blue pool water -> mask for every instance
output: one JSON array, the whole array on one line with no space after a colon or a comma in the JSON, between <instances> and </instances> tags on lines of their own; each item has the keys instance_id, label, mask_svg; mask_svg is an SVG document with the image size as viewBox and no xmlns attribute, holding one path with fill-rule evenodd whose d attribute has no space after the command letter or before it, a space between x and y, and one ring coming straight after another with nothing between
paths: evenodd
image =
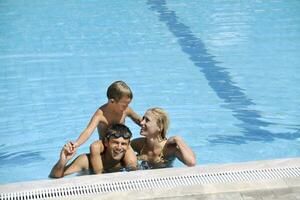
<instances>
[{"instance_id":1,"label":"blue pool water","mask_svg":"<svg viewBox=\"0 0 300 200\"><path fill-rule=\"evenodd\" d=\"M171 119L170 135L181 135L196 152L198 164L224 163L300 156L300 50L300 2L296 0L285 1L281 0L240 2L224 0L181 1L177 0L97 1L37 1L8 1L2 0L0 6L0 184L41 179L46 179L52 166L58 159L61 146L69 140L74 140L86 126L91 116L98 107L106 102L106 90L108 85L116 80L125 80L135 93L131 107L142 116L147 108L159 106L167 110ZM79 153L88 151L90 143L98 138L96 132L85 145L80 148ZM137 137L139 132L139 128L128 119L127 124ZM176 161L176 167L183 165Z\"/></svg>"}]
</instances>

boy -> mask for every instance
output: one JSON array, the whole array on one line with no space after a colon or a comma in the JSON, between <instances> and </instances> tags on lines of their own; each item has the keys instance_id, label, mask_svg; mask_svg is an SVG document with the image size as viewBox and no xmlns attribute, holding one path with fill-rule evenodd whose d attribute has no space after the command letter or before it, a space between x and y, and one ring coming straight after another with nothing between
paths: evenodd
<instances>
[{"instance_id":1,"label":"boy","mask_svg":"<svg viewBox=\"0 0 300 200\"><path fill-rule=\"evenodd\" d=\"M103 138L105 147L103 152L100 157L103 164L102 172L112 172L119 171L123 168L126 167L123 162L123 159L127 150L128 150L130 141L132 134L129 128L122 124L114 124L107 130L107 134L105 138ZM59 160L54 166L51 171L49 176L53 178L59 178L73 173L82 171L91 170L90 161L90 154L82 154L77 157L72 163L66 166L67 162L75 155L75 151L69 153L71 147L72 149L72 145L69 141L69 143L65 144L61 151Z\"/></svg>"},{"instance_id":2,"label":"boy","mask_svg":"<svg viewBox=\"0 0 300 200\"><path fill-rule=\"evenodd\" d=\"M107 128L113 124L124 124L127 116L131 118L136 124L140 125L141 117L134 112L128 105L129 105L133 97L132 92L126 83L122 81L116 81L109 86L107 90L107 94L108 102L100 107L95 113L91 119L88 125L76 141L71 143L72 147L69 152L74 151L88 139L96 128L97 127L99 135L99 140L93 143L90 147L90 157L92 168L95 174L102 173L103 166L102 164L100 155L104 148L102 141L101 141L106 135ZM130 166L133 170L137 169L137 160L133 150L130 146L124 158L125 163L129 168Z\"/></svg>"}]
</instances>

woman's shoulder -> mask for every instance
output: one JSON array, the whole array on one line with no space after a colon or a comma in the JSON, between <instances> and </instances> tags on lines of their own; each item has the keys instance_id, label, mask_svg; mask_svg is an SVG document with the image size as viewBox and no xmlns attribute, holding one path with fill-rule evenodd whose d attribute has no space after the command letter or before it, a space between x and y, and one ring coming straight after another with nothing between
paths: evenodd
<instances>
[{"instance_id":1,"label":"woman's shoulder","mask_svg":"<svg viewBox=\"0 0 300 200\"><path fill-rule=\"evenodd\" d=\"M175 156L175 153L177 149L177 145L174 141L172 137L167 139L166 140L166 141L163 148L163 155L166 157L171 157Z\"/></svg>"}]
</instances>

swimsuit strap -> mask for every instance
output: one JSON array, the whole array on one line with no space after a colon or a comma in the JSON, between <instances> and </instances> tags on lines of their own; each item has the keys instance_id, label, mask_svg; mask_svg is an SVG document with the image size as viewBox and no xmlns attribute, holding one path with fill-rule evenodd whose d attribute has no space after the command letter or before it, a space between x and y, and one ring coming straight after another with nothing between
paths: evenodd
<instances>
[{"instance_id":1,"label":"swimsuit strap","mask_svg":"<svg viewBox=\"0 0 300 200\"><path fill-rule=\"evenodd\" d=\"M174 160L174 158L170 159L166 159L163 153L164 147L163 147L157 158L156 160L155 158L155 163L166 163L170 162ZM143 151L146 145L146 141L145 141L142 148L141 149L138 155L137 156L138 160L143 160L143 156L141 154ZM164 140L166 140L165 138Z\"/></svg>"}]
</instances>

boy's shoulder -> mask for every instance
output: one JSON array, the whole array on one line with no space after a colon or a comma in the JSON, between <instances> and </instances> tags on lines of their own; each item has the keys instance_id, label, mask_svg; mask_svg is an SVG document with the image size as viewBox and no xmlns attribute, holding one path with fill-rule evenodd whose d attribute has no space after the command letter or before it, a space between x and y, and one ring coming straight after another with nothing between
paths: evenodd
<instances>
[{"instance_id":1,"label":"boy's shoulder","mask_svg":"<svg viewBox=\"0 0 300 200\"><path fill-rule=\"evenodd\" d=\"M104 108L100 107L96 110L95 114L99 115L103 115L104 113L103 109Z\"/></svg>"},{"instance_id":2,"label":"boy's shoulder","mask_svg":"<svg viewBox=\"0 0 300 200\"><path fill-rule=\"evenodd\" d=\"M94 115L94 117L95 117L101 120L102 119L104 118L104 112L101 108L101 107L98 109L97 109Z\"/></svg>"}]
</instances>

